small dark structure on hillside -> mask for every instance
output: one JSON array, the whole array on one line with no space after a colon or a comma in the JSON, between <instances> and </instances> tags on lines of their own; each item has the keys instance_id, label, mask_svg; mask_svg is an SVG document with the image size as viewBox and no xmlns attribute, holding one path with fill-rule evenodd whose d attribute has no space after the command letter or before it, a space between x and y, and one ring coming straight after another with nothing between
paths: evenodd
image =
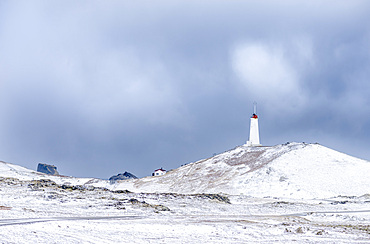
<instances>
[{"instance_id":1,"label":"small dark structure on hillside","mask_svg":"<svg viewBox=\"0 0 370 244\"><path fill-rule=\"evenodd\" d=\"M53 165L43 164L44 163L39 163L37 168L37 172L39 172L44 173L50 175L59 175L58 170L57 172L57 167Z\"/></svg>"},{"instance_id":2,"label":"small dark structure on hillside","mask_svg":"<svg viewBox=\"0 0 370 244\"><path fill-rule=\"evenodd\" d=\"M110 177L109 180L111 183L115 183L118 179L119 180L136 179L139 178L134 175L126 171L123 174L121 173L117 175Z\"/></svg>"}]
</instances>

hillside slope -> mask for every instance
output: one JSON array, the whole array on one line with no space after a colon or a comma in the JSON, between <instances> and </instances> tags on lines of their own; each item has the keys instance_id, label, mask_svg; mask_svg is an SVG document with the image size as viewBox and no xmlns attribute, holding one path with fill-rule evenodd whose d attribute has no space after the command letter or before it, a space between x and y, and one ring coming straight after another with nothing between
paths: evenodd
<instances>
[{"instance_id":1,"label":"hillside slope","mask_svg":"<svg viewBox=\"0 0 370 244\"><path fill-rule=\"evenodd\" d=\"M269 147L248 147L244 145L210 158L191 163L170 171L164 176L118 181L113 185L109 181L90 178L78 178L62 176L52 176L44 174L13 164L0 162L0 177L11 177L25 181L41 179L49 179L59 184L82 185L90 185L108 188L112 190L127 190L135 192L181 193L185 194L208 193L242 194L257 197L319 198L326 198L340 195L349 196L359 196L370 193L370 162L341 153L317 144L291 143Z\"/></svg>"},{"instance_id":2,"label":"hillside slope","mask_svg":"<svg viewBox=\"0 0 370 244\"><path fill-rule=\"evenodd\" d=\"M370 162L349 156L317 144L292 143L270 147L248 147L244 145L211 158L192 163L171 171L160 177L149 177L131 181L121 182L115 187L133 191L154 192L199 193L213 193L242 194L261 197L270 196L300 198L321 198L342 195L361 195L370 193Z\"/></svg>"},{"instance_id":3,"label":"hillside slope","mask_svg":"<svg viewBox=\"0 0 370 244\"><path fill-rule=\"evenodd\" d=\"M107 181L100 180L92 178L81 178L71 177L59 175L49 175L17 165L5 162L0 161L0 178L14 178L18 179L22 181L28 181L44 179L49 179L53 181L58 184L65 184L76 185L91 184L99 182L101 184L108 184Z\"/></svg>"}]
</instances>

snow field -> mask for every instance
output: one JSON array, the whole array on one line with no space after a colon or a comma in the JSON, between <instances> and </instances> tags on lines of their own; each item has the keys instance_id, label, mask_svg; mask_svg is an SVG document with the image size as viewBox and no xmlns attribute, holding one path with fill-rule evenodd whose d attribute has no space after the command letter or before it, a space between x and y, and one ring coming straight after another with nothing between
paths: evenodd
<instances>
[{"instance_id":1,"label":"snow field","mask_svg":"<svg viewBox=\"0 0 370 244\"><path fill-rule=\"evenodd\" d=\"M48 176L16 165L0 162L0 243L260 243L369 243L370 237L370 163L335 151L316 144L292 143L273 147L251 147L241 146L211 158L192 163L171 171L160 177L150 177L111 184L107 181L89 178L78 178L58 176Z\"/></svg>"},{"instance_id":2,"label":"snow field","mask_svg":"<svg viewBox=\"0 0 370 244\"><path fill-rule=\"evenodd\" d=\"M167 194L139 193L117 193L101 189L89 190L76 190L64 189L58 186L29 187L30 181L21 181L3 180L0 183L0 206L7 206L8 210L0 210L0 239L2 243L145 243L266 243L277 242L288 243L297 241L301 243L352 243L366 243L370 234L370 213L370 196L320 199L258 198L241 195L228 195L220 199L218 195L200 194L183 195L171 193ZM167 206L171 211L159 211L154 207L160 205Z\"/></svg>"}]
</instances>

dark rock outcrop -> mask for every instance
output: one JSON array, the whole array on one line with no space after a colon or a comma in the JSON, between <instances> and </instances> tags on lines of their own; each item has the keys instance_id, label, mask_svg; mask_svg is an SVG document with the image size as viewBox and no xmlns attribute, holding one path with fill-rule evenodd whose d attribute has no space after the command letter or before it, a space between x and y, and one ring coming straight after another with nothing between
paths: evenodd
<instances>
[{"instance_id":1,"label":"dark rock outcrop","mask_svg":"<svg viewBox=\"0 0 370 244\"><path fill-rule=\"evenodd\" d=\"M39 172L44 173L50 175L59 175L58 170L57 172L57 167L53 165L43 164L44 163L39 163L37 168L37 172Z\"/></svg>"},{"instance_id":2,"label":"dark rock outcrop","mask_svg":"<svg viewBox=\"0 0 370 244\"><path fill-rule=\"evenodd\" d=\"M134 175L128 172L124 172L123 174L121 173L117 175L110 177L109 180L111 183L115 183L118 180L136 179L139 178Z\"/></svg>"}]
</instances>

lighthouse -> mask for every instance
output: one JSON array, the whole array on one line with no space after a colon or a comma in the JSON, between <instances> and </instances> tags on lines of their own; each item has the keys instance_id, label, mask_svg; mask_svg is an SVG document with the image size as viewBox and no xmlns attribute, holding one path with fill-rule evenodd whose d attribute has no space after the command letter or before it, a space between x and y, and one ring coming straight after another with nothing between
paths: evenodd
<instances>
[{"instance_id":1,"label":"lighthouse","mask_svg":"<svg viewBox=\"0 0 370 244\"><path fill-rule=\"evenodd\" d=\"M254 112L251 118L250 119L250 130L249 139L246 144L251 147L256 146L261 146L259 138L259 132L258 121L257 110L256 112L257 107L257 103L254 103Z\"/></svg>"}]
</instances>

